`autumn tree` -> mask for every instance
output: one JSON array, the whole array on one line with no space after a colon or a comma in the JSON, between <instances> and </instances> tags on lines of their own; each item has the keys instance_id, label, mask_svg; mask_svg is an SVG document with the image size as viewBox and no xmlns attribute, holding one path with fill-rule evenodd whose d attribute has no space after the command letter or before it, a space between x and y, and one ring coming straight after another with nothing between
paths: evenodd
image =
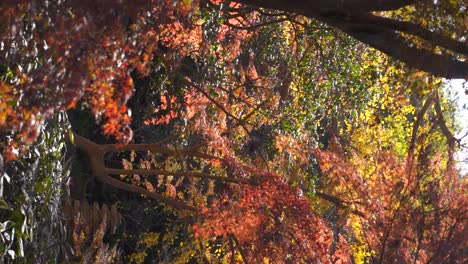
<instances>
[{"instance_id":1,"label":"autumn tree","mask_svg":"<svg viewBox=\"0 0 468 264\"><path fill-rule=\"evenodd\" d=\"M158 41L168 43L169 31L181 33L181 26L198 7L197 3L174 3L163 1L150 11L157 21L150 21L146 18L137 18L137 14L155 4L147 1L114 4L109 2L89 3L66 2L54 4L11 1L2 3L2 63L5 79L2 83L2 130L14 131L15 135L9 138L5 148L9 156L19 151L18 139L28 146L37 136L37 127L51 112L72 107L82 98L86 100L98 119L103 119L103 131L124 141L129 140L130 132L126 127L130 122L125 104L132 92L133 84L129 75L133 68L145 74L149 62L158 49ZM462 14L464 9L461 3L441 1L437 3L404 1L391 1L387 3L349 2L306 3L275 1L239 1L246 4L285 11L302 15L324 22L410 66L448 78L466 78L467 66L464 60L467 53L467 46L463 41L466 31ZM247 30L244 17L253 10L247 7L227 5L226 11L232 10L229 19L238 21L228 24L243 28ZM27 105L19 99L43 94L47 98L64 98L57 102L53 101L39 105L32 100ZM268 23L294 19L290 14L278 12L268 14ZM14 92L14 87L28 93L24 97ZM177 60L167 58L167 63L178 64ZM36 116L36 110L42 112L42 116ZM166 29L156 26L168 24ZM157 37L160 30L162 38ZM196 45L191 48L194 53Z\"/></svg>"},{"instance_id":2,"label":"autumn tree","mask_svg":"<svg viewBox=\"0 0 468 264\"><path fill-rule=\"evenodd\" d=\"M167 253L169 246L180 255L170 255L179 262L222 260L228 262L386 263L395 261L463 263L466 259L463 238L466 231L466 198L462 191L466 184L455 169L453 155L459 140L453 136L453 124L446 114L452 110L441 91L442 81L434 76L465 77L467 70L461 4L400 1L385 3L362 1L347 2L221 1L95 1L25 2L2 2L0 61L2 67L0 127L4 157L9 161L21 156L42 132L42 124L56 112L69 111L75 133L70 132L69 147L76 146L89 158L92 176L109 186L116 197L134 193L140 208L150 199L157 200L160 212L174 214L177 221L168 231L146 229L131 255L129 261L144 261L146 252L158 246ZM83 207L71 206L73 246L89 259L92 255L117 257L116 247L108 248L103 244L104 233L117 225L115 207L95 206L91 216L80 215L88 203L82 202ZM86 127L85 118L73 118L76 111L100 123L100 132L113 138L104 138ZM141 217L149 207L131 215ZM122 198L123 207L130 207Z\"/></svg>"}]
</instances>

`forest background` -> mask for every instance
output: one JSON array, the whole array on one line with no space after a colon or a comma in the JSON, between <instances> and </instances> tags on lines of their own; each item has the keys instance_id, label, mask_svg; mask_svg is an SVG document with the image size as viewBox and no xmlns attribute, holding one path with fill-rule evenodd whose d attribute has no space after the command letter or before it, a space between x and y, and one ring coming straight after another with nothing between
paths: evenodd
<instances>
[{"instance_id":1,"label":"forest background","mask_svg":"<svg viewBox=\"0 0 468 264\"><path fill-rule=\"evenodd\" d=\"M467 79L468 73L467 17L465 1L354 0L336 1L281 1L241 0L237 2L212 0L56 1L5 0L0 3L0 239L0 254L4 262L35 263L376 263L464 263L468 262L466 177L457 169L456 152L466 150L466 134L457 134L465 123L459 116L445 79Z\"/></svg>"}]
</instances>

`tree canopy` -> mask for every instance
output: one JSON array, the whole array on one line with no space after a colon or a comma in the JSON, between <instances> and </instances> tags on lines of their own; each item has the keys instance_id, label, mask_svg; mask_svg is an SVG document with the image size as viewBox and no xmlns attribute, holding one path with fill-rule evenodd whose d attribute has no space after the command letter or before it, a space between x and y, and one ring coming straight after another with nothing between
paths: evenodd
<instances>
[{"instance_id":1,"label":"tree canopy","mask_svg":"<svg viewBox=\"0 0 468 264\"><path fill-rule=\"evenodd\" d=\"M462 1L353 0L337 1L272 1L240 0L235 2L214 0L195 1L157 0L121 1L6 1L0 3L0 234L0 253L5 260L18 259L39 263L72 262L95 263L377 263L463 263L467 262L467 180L456 168L455 151L467 147L464 139L455 136L460 124L453 100L444 88L444 78L468 78L466 8Z\"/></svg>"}]
</instances>

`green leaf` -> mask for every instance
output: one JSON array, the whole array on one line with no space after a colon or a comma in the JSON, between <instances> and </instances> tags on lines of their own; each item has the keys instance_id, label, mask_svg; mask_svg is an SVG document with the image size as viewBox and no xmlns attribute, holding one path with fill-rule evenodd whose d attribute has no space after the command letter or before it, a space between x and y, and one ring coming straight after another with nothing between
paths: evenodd
<instances>
[{"instance_id":1,"label":"green leaf","mask_svg":"<svg viewBox=\"0 0 468 264\"><path fill-rule=\"evenodd\" d=\"M15 225L15 223L9 220L6 221L2 223L0 223L0 233L5 231L11 228Z\"/></svg>"},{"instance_id":2,"label":"green leaf","mask_svg":"<svg viewBox=\"0 0 468 264\"><path fill-rule=\"evenodd\" d=\"M68 136L71 144L74 145L74 135L72 130L70 129L68 129Z\"/></svg>"},{"instance_id":3,"label":"green leaf","mask_svg":"<svg viewBox=\"0 0 468 264\"><path fill-rule=\"evenodd\" d=\"M0 200L0 209L4 209L8 210L11 209L10 206L5 200L1 199Z\"/></svg>"},{"instance_id":4,"label":"green leaf","mask_svg":"<svg viewBox=\"0 0 468 264\"><path fill-rule=\"evenodd\" d=\"M18 252L17 252L19 257L23 257L24 255L24 250L23 239L19 238L21 239L16 240L18 241Z\"/></svg>"}]
</instances>

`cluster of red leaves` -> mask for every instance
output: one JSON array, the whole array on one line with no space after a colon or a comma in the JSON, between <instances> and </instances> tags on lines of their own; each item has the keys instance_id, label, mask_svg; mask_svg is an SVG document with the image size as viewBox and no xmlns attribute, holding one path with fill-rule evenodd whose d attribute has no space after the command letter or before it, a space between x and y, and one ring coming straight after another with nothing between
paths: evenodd
<instances>
[{"instance_id":1,"label":"cluster of red leaves","mask_svg":"<svg viewBox=\"0 0 468 264\"><path fill-rule=\"evenodd\" d=\"M191 24L187 26L179 21L174 21L171 23L160 26L160 37L161 43L172 51L177 52L177 57L183 57L195 54L199 51L202 39L202 30L200 25L195 24ZM168 54L165 56L169 58Z\"/></svg>"},{"instance_id":2,"label":"cluster of red leaves","mask_svg":"<svg viewBox=\"0 0 468 264\"><path fill-rule=\"evenodd\" d=\"M304 261L308 263L333 263L350 263L348 250L346 244L342 238L334 245L332 232L323 219L312 212L310 203L297 189L286 184L277 176L272 174L265 174L256 178L259 184L242 184L232 187L233 193L217 200L208 208L203 208L201 212L204 222L193 226L196 236L207 238L226 237L233 236L237 238L246 255L242 256L253 262L260 263L267 259L276 263L282 263Z\"/></svg>"},{"instance_id":3,"label":"cluster of red leaves","mask_svg":"<svg viewBox=\"0 0 468 264\"><path fill-rule=\"evenodd\" d=\"M102 121L104 134L115 136L119 142L128 142L131 138L131 132L129 128L130 117L125 106L133 91L133 83L129 73L136 68L141 74L147 74L152 56L158 50L159 32L166 33L180 20L199 6L195 4L186 5L172 0L159 1L155 0L123 1L66 1L54 2L21 0L23 1L3 1L0 7L0 25L0 65L9 68L10 73L3 73L8 79L0 81L1 92L0 107L0 131L10 134L2 144L4 155L8 160L13 159L38 137L38 132L44 121L55 112L71 108L81 101L93 111L98 121ZM190 37L186 42L194 41Z\"/></svg>"},{"instance_id":4,"label":"cluster of red leaves","mask_svg":"<svg viewBox=\"0 0 468 264\"><path fill-rule=\"evenodd\" d=\"M206 97L199 93L193 88L187 90L187 92L184 97L185 107L186 108L184 116L187 120L191 119L198 114L199 114L205 110L207 105L209 104L209 100Z\"/></svg>"},{"instance_id":5,"label":"cluster of red leaves","mask_svg":"<svg viewBox=\"0 0 468 264\"><path fill-rule=\"evenodd\" d=\"M170 121L178 116L178 113L173 109L177 109L181 106L175 102L177 98L174 96L160 96L160 104L159 108L155 108L154 113L157 116L150 119L144 121L145 126L146 125L152 125L169 124ZM166 111L165 112L167 113L160 113L162 112Z\"/></svg>"},{"instance_id":6,"label":"cluster of red leaves","mask_svg":"<svg viewBox=\"0 0 468 264\"><path fill-rule=\"evenodd\" d=\"M452 169L444 170L443 159L433 158L425 165L425 169L418 168L417 161L410 157L403 161L391 152L384 152L377 155L372 162L362 160L352 163L342 155L325 151L317 150L315 154L321 169L327 176L324 180L326 191L342 200L342 205L346 205L350 210L341 213L337 223L348 227L342 228L348 232L344 235L351 238L359 234L355 234L351 226L353 221L359 221L362 226L368 252L372 252L372 260L381 263L388 263L396 261L403 263L466 263L468 257L466 253L467 242L465 238L468 231L466 223L468 216L467 208L468 198L465 192L468 182ZM363 168L375 168L369 176L363 177L355 166ZM357 217L351 217L351 210L362 213Z\"/></svg>"},{"instance_id":7,"label":"cluster of red leaves","mask_svg":"<svg viewBox=\"0 0 468 264\"><path fill-rule=\"evenodd\" d=\"M235 238L245 253L244 257L255 263L260 263L267 259L278 263L303 261L307 263L350 263L350 255L346 240L338 235L334 239L332 231L323 219L312 211L309 201L299 193L298 189L288 185L277 176L263 173L251 167L246 167L243 157L239 157L235 150L240 148L234 137L238 134L240 139L246 136L244 127L233 125L232 120L243 113L248 116L252 116L252 105L260 104L264 107L269 105L260 101L270 102L262 89L255 89L260 93L249 95L246 91L245 82L250 81L256 85L267 84L259 81L273 77L262 75L266 72L257 72L255 65L255 54L248 54L245 70L241 64L233 66L233 61L244 55L243 42L255 35L255 31L231 28L222 24L217 32L217 45L215 50L209 45L202 43L200 54L215 58L221 66L229 68L240 68L240 77L226 73L229 85L219 87L219 83L212 85L209 81L205 82L186 80L191 87L187 90L185 98L185 112L182 116L188 120L189 126L183 126L186 132L204 136L208 143L207 152L211 155L222 157L223 165L227 165L230 177L245 180L256 178L256 184L234 184L229 186L228 190L210 204L201 208L202 221L192 226L197 237L214 239L218 237ZM246 21L233 20L228 23L239 26L248 26ZM220 160L215 160L212 165L219 166ZM233 102L233 95L239 99ZM250 19L256 21L254 14Z\"/></svg>"}]
</instances>

